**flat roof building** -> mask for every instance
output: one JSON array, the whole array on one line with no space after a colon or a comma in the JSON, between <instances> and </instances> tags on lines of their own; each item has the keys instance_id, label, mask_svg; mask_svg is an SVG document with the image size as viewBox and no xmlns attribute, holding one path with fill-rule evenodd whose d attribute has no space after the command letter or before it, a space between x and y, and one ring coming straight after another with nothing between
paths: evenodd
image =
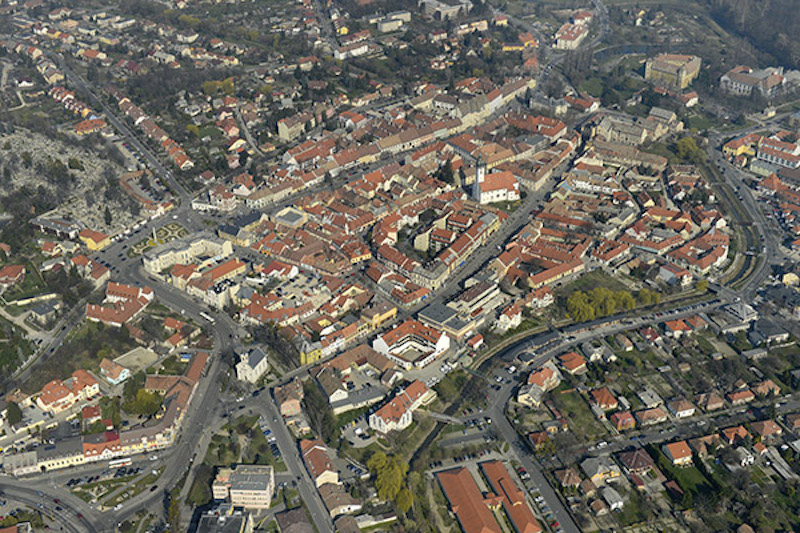
<instances>
[{"instance_id":1,"label":"flat roof building","mask_svg":"<svg viewBox=\"0 0 800 533\"><path fill-rule=\"evenodd\" d=\"M227 500L233 505L251 509L264 509L270 507L272 495L274 491L274 470L272 466L252 465L239 465L233 469L224 468L219 471L212 485L214 500Z\"/></svg>"}]
</instances>

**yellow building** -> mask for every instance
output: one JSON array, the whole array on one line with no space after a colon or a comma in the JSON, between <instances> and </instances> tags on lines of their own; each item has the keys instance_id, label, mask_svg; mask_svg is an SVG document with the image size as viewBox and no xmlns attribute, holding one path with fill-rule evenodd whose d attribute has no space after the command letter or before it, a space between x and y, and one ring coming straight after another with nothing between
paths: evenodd
<instances>
[{"instance_id":1,"label":"yellow building","mask_svg":"<svg viewBox=\"0 0 800 533\"><path fill-rule=\"evenodd\" d=\"M80 465L84 464L85 458L82 447L78 441L77 448L65 450L63 452L39 457L38 466L40 471L48 471Z\"/></svg>"},{"instance_id":2,"label":"yellow building","mask_svg":"<svg viewBox=\"0 0 800 533\"><path fill-rule=\"evenodd\" d=\"M730 141L723 146L723 153L729 157L736 157L743 155L754 157L756 153L756 147L761 139L760 135L754 134L750 134Z\"/></svg>"},{"instance_id":3,"label":"yellow building","mask_svg":"<svg viewBox=\"0 0 800 533\"><path fill-rule=\"evenodd\" d=\"M383 324L394 319L397 315L398 307L385 302L383 302L368 309L364 309L361 314L361 318L365 323L369 324L372 329L377 329Z\"/></svg>"},{"instance_id":4,"label":"yellow building","mask_svg":"<svg viewBox=\"0 0 800 533\"><path fill-rule=\"evenodd\" d=\"M671 54L661 54L653 58L648 59L645 68L645 79L681 89L685 88L698 76L701 65L701 59L695 56Z\"/></svg>"},{"instance_id":5,"label":"yellow building","mask_svg":"<svg viewBox=\"0 0 800 533\"><path fill-rule=\"evenodd\" d=\"M319 342L305 344L300 350L300 360L301 366L307 365L315 362L319 360L322 356L322 348Z\"/></svg>"},{"instance_id":6,"label":"yellow building","mask_svg":"<svg viewBox=\"0 0 800 533\"><path fill-rule=\"evenodd\" d=\"M79 234L80 239L90 251L97 251L101 250L110 244L110 238L108 235L89 229L84 229Z\"/></svg>"}]
</instances>

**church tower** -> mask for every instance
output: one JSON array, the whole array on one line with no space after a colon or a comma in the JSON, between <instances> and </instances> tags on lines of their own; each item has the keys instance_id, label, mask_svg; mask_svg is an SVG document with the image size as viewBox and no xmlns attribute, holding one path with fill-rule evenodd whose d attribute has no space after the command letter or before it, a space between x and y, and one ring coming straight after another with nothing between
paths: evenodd
<instances>
[{"instance_id":1,"label":"church tower","mask_svg":"<svg viewBox=\"0 0 800 533\"><path fill-rule=\"evenodd\" d=\"M481 187L480 185L484 182L486 174L486 165L482 158L478 157L475 164L475 178L473 184L472 196L476 201L480 202L481 194Z\"/></svg>"}]
</instances>

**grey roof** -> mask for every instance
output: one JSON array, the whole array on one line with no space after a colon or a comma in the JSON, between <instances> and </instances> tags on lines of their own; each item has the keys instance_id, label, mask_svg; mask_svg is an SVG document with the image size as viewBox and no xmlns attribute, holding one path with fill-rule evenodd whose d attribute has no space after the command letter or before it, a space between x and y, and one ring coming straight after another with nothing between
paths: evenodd
<instances>
[{"instance_id":1,"label":"grey roof","mask_svg":"<svg viewBox=\"0 0 800 533\"><path fill-rule=\"evenodd\" d=\"M234 225L241 227L257 222L261 219L262 213L257 211L253 211L253 212L237 217L233 222Z\"/></svg>"},{"instance_id":2,"label":"grey roof","mask_svg":"<svg viewBox=\"0 0 800 533\"><path fill-rule=\"evenodd\" d=\"M255 347L250 350L247 354L247 361L248 365L252 368L256 368L262 360L267 358L267 354L259 347Z\"/></svg>"},{"instance_id":3,"label":"grey roof","mask_svg":"<svg viewBox=\"0 0 800 533\"><path fill-rule=\"evenodd\" d=\"M277 218L291 225L294 225L302 219L302 214L294 210L290 210L278 216Z\"/></svg>"},{"instance_id":4,"label":"grey roof","mask_svg":"<svg viewBox=\"0 0 800 533\"><path fill-rule=\"evenodd\" d=\"M340 390L346 391L341 381L330 368L324 368L316 375L316 379L319 384L328 397Z\"/></svg>"},{"instance_id":5,"label":"grey roof","mask_svg":"<svg viewBox=\"0 0 800 533\"><path fill-rule=\"evenodd\" d=\"M658 107L654 107L649 112L650 116L660 119L669 121L675 119L675 115L672 111L662 108Z\"/></svg>"},{"instance_id":6,"label":"grey roof","mask_svg":"<svg viewBox=\"0 0 800 533\"><path fill-rule=\"evenodd\" d=\"M72 437L58 442L54 445L42 447L38 448L38 457L39 461L47 460L60 457L67 457L83 453L83 445L80 437Z\"/></svg>"},{"instance_id":7,"label":"grey roof","mask_svg":"<svg viewBox=\"0 0 800 533\"><path fill-rule=\"evenodd\" d=\"M308 519L303 508L302 507L275 514L281 533L313 533L314 529Z\"/></svg>"},{"instance_id":8,"label":"grey roof","mask_svg":"<svg viewBox=\"0 0 800 533\"><path fill-rule=\"evenodd\" d=\"M197 527L197 531L205 533L240 533L245 530L244 525L250 520L250 513L238 510L232 513L228 513L224 508L223 510L213 510L208 512L201 517Z\"/></svg>"},{"instance_id":9,"label":"grey roof","mask_svg":"<svg viewBox=\"0 0 800 533\"><path fill-rule=\"evenodd\" d=\"M270 485L274 475L272 466L250 465L239 465L233 471L230 476L231 490L246 490L251 491L262 490L266 490Z\"/></svg>"},{"instance_id":10,"label":"grey roof","mask_svg":"<svg viewBox=\"0 0 800 533\"><path fill-rule=\"evenodd\" d=\"M31 308L31 312L38 315L45 315L56 311L55 304L52 300L47 300L49 301L40 302L35 305Z\"/></svg>"},{"instance_id":11,"label":"grey roof","mask_svg":"<svg viewBox=\"0 0 800 533\"><path fill-rule=\"evenodd\" d=\"M419 312L419 318L426 319L431 322L442 324L446 322L454 316L458 314L456 311L442 303L438 303L438 302L427 306Z\"/></svg>"}]
</instances>

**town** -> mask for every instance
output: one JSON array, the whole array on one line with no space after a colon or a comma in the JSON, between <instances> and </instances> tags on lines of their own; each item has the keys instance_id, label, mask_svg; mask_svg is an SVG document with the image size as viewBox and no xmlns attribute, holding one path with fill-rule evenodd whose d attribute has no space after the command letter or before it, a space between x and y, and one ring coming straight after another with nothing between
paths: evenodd
<instances>
[{"instance_id":1,"label":"town","mask_svg":"<svg viewBox=\"0 0 800 533\"><path fill-rule=\"evenodd\" d=\"M0 531L142 532L510 532L677 531L788 532L800 527L795 495L800 479L800 226L800 41L775 0L758 15L751 0L636 4L615 0L500 2L477 0L276 0L272 2L143 0L113 4L51 0L0 0Z\"/></svg>"}]
</instances>

